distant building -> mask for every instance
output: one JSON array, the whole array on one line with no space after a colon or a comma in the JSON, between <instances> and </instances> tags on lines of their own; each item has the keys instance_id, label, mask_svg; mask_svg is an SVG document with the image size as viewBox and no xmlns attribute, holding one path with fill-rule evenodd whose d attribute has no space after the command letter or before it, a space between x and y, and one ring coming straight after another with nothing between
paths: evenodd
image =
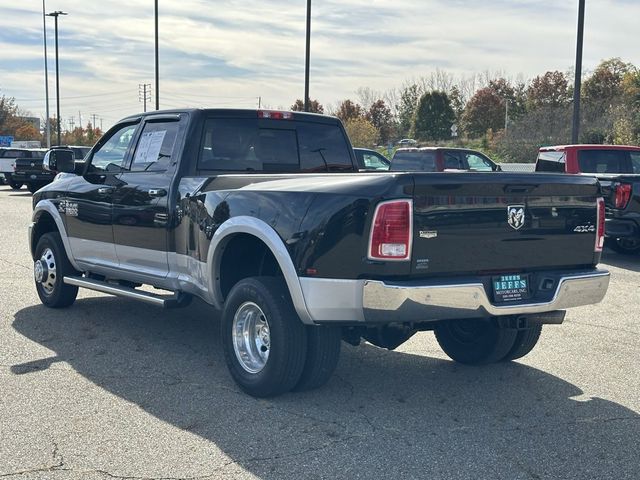
<instances>
[{"instance_id":1,"label":"distant building","mask_svg":"<svg viewBox=\"0 0 640 480\"><path fill-rule=\"evenodd\" d=\"M40 119L37 117L17 117L21 120L34 126L37 130L38 131L40 131Z\"/></svg>"}]
</instances>

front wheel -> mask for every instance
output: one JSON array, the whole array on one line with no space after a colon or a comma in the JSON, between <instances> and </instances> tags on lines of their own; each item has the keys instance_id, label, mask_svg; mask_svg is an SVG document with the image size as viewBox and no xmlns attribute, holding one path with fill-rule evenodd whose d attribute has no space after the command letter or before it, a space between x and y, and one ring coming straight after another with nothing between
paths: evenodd
<instances>
[{"instance_id":1,"label":"front wheel","mask_svg":"<svg viewBox=\"0 0 640 480\"><path fill-rule=\"evenodd\" d=\"M517 331L513 329L500 328L495 321L490 319L476 318L474 319L465 319L443 322L434 329L435 336L441 348L452 359L460 363L475 365L486 364L496 362L506 357L513 347L516 339Z\"/></svg>"},{"instance_id":2,"label":"front wheel","mask_svg":"<svg viewBox=\"0 0 640 480\"><path fill-rule=\"evenodd\" d=\"M256 397L269 397L287 392L294 388L300 379L304 368L307 351L307 333L292 304L289 293L283 280L273 277L251 277L240 281L233 287L226 300L221 320L221 334L225 358L229 370L234 380L244 392Z\"/></svg>"},{"instance_id":3,"label":"front wheel","mask_svg":"<svg viewBox=\"0 0 640 480\"><path fill-rule=\"evenodd\" d=\"M22 188L23 184L24 183L19 183L9 179L8 182L9 186L14 190L18 190Z\"/></svg>"},{"instance_id":4,"label":"front wheel","mask_svg":"<svg viewBox=\"0 0 640 480\"><path fill-rule=\"evenodd\" d=\"M607 246L616 252L622 254L631 255L640 253L640 237L621 237L619 238L614 238L607 242Z\"/></svg>"},{"instance_id":5,"label":"front wheel","mask_svg":"<svg viewBox=\"0 0 640 480\"><path fill-rule=\"evenodd\" d=\"M63 283L64 276L76 274L68 259L60 236L57 232L44 234L39 240L35 249L34 274L37 292L41 301L46 307L59 308L70 306L75 301L78 291L78 287Z\"/></svg>"}]
</instances>

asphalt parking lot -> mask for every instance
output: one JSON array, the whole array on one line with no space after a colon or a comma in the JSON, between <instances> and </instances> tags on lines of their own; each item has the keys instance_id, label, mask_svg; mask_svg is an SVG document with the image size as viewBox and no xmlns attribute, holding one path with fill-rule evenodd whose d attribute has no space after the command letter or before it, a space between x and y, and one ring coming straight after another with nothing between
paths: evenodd
<instances>
[{"instance_id":1,"label":"asphalt parking lot","mask_svg":"<svg viewBox=\"0 0 640 480\"><path fill-rule=\"evenodd\" d=\"M322 390L290 395L258 401L240 392L227 373L218 334L218 314L199 301L182 310L165 311L131 301L82 290L73 307L54 311L41 306L33 286L31 260L26 239L32 196L24 189L18 192L0 185L0 477L34 479L252 478L273 479L327 478L530 479L637 479L640 475L640 374L640 257L624 257L607 250L603 265L613 273L609 292L603 304L571 310L563 326L546 326L536 349L521 361L484 367L464 367L447 360L430 333L418 334L393 353L367 345L355 348L344 344L337 372Z\"/></svg>"}]
</instances>

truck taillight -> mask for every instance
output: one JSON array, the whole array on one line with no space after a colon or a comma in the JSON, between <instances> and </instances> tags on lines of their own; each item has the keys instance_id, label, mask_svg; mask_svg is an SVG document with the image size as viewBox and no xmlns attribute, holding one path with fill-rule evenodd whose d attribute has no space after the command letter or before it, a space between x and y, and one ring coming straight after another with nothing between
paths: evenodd
<instances>
[{"instance_id":1,"label":"truck taillight","mask_svg":"<svg viewBox=\"0 0 640 480\"><path fill-rule=\"evenodd\" d=\"M631 196L631 184L617 184L615 187L615 195L614 204L616 209L622 209L626 208Z\"/></svg>"},{"instance_id":2,"label":"truck taillight","mask_svg":"<svg viewBox=\"0 0 640 480\"><path fill-rule=\"evenodd\" d=\"M394 260L398 261L409 260L411 256L412 232L412 200L394 200L380 203L375 210L370 237L368 253L368 258L376 260Z\"/></svg>"},{"instance_id":3,"label":"truck taillight","mask_svg":"<svg viewBox=\"0 0 640 480\"><path fill-rule=\"evenodd\" d=\"M262 110L258 110L257 115L258 113L258 118L270 119L283 120L289 120L293 119L293 113L288 111L280 111Z\"/></svg>"},{"instance_id":4,"label":"truck taillight","mask_svg":"<svg viewBox=\"0 0 640 480\"><path fill-rule=\"evenodd\" d=\"M596 231L595 252L602 252L604 244L605 236L605 204L604 199L600 197L597 200L597 226Z\"/></svg>"}]
</instances>

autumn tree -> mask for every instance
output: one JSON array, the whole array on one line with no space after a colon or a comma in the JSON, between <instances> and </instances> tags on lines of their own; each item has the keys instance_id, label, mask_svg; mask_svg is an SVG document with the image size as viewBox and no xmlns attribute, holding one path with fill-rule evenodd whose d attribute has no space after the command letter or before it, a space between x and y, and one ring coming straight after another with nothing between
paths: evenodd
<instances>
[{"instance_id":1,"label":"autumn tree","mask_svg":"<svg viewBox=\"0 0 640 480\"><path fill-rule=\"evenodd\" d=\"M363 116L364 113L363 109L359 104L355 103L349 99L345 99L347 100L342 101L334 115L339 118L344 122L351 119L357 118Z\"/></svg>"},{"instance_id":2,"label":"autumn tree","mask_svg":"<svg viewBox=\"0 0 640 480\"><path fill-rule=\"evenodd\" d=\"M374 146L378 137L379 133L373 124L364 117L355 117L344 122L344 126L351 142L354 147L371 148Z\"/></svg>"},{"instance_id":3,"label":"autumn tree","mask_svg":"<svg viewBox=\"0 0 640 480\"><path fill-rule=\"evenodd\" d=\"M568 80L564 73L559 71L547 71L544 75L538 76L533 79L527 90L527 104L529 109L535 109L545 106L556 107L563 106L569 103L571 99Z\"/></svg>"},{"instance_id":4,"label":"autumn tree","mask_svg":"<svg viewBox=\"0 0 640 480\"><path fill-rule=\"evenodd\" d=\"M373 103L366 114L366 119L378 130L379 138L378 137L379 143L384 144L388 142L394 133L395 129L395 125L392 113L390 109L383 100L379 99Z\"/></svg>"},{"instance_id":5,"label":"autumn tree","mask_svg":"<svg viewBox=\"0 0 640 480\"><path fill-rule=\"evenodd\" d=\"M616 57L603 61L597 66L592 75L583 82L582 89L583 96L588 100L597 101L609 101L622 95L622 84L624 76L629 72L633 70L633 66L629 63L625 63L621 59Z\"/></svg>"},{"instance_id":6,"label":"autumn tree","mask_svg":"<svg viewBox=\"0 0 640 480\"><path fill-rule=\"evenodd\" d=\"M495 131L504 128L505 118L504 100L499 97L493 89L488 86L477 91L475 95L471 98L466 107L462 118L464 130L469 137L479 137L483 135L490 129Z\"/></svg>"},{"instance_id":7,"label":"autumn tree","mask_svg":"<svg viewBox=\"0 0 640 480\"><path fill-rule=\"evenodd\" d=\"M451 137L451 127L455 122L455 113L451 105L450 99L446 93L441 91L433 91L426 93L421 97L416 110L413 124L412 131L416 139L423 140L437 140L446 139Z\"/></svg>"},{"instance_id":8,"label":"autumn tree","mask_svg":"<svg viewBox=\"0 0 640 480\"><path fill-rule=\"evenodd\" d=\"M316 100L309 100L309 112L323 114L324 112L324 107ZM304 112L304 101L298 98L291 107L291 111L297 111Z\"/></svg>"}]
</instances>

